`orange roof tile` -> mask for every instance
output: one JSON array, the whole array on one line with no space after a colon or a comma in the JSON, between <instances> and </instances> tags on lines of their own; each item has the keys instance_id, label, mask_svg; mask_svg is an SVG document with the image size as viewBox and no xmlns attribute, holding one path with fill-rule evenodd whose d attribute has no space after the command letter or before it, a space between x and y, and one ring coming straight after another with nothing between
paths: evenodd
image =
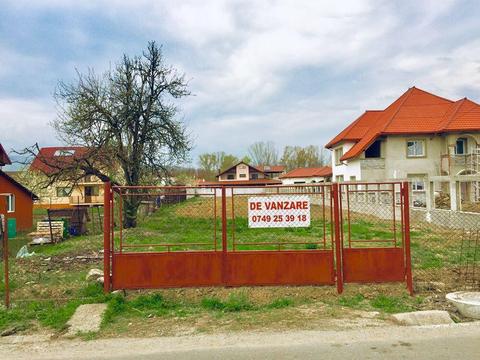
<instances>
[{"instance_id":1,"label":"orange roof tile","mask_svg":"<svg viewBox=\"0 0 480 360\"><path fill-rule=\"evenodd\" d=\"M325 177L332 176L332 168L328 166L323 166L325 167L307 168L298 168L291 171L279 177L282 179L285 178L295 178L318 177Z\"/></svg>"},{"instance_id":2,"label":"orange roof tile","mask_svg":"<svg viewBox=\"0 0 480 360\"><path fill-rule=\"evenodd\" d=\"M355 141L356 143L342 156L341 160L347 160L358 156L381 135L404 134L439 133L457 131L480 130L480 105L468 99L463 99L455 102L427 92L417 88L412 87L384 110L372 112L368 111L355 121L328 143L325 147L330 148L343 141Z\"/></svg>"}]
</instances>

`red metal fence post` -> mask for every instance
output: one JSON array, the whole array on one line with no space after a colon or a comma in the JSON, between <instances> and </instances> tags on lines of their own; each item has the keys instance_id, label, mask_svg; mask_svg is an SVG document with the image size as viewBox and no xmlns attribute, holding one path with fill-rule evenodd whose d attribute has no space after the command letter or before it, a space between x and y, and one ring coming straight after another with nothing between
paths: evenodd
<instances>
[{"instance_id":1,"label":"red metal fence post","mask_svg":"<svg viewBox=\"0 0 480 360\"><path fill-rule=\"evenodd\" d=\"M226 264L227 260L227 215L226 210L227 212L226 205L226 189L224 185L221 190L222 208L221 212L222 216L222 268L222 281L226 286L227 284Z\"/></svg>"},{"instance_id":2,"label":"red metal fence post","mask_svg":"<svg viewBox=\"0 0 480 360\"><path fill-rule=\"evenodd\" d=\"M5 305L7 309L10 307L10 299L9 276L9 260L8 237L8 222L7 211L6 196L0 195L0 213L4 213L3 235L3 249L4 271L5 293Z\"/></svg>"},{"instance_id":3,"label":"red metal fence post","mask_svg":"<svg viewBox=\"0 0 480 360\"><path fill-rule=\"evenodd\" d=\"M335 234L334 239L335 237L336 274L337 287L337 291L340 295L343 291L343 276L342 255L343 247L341 243L341 230L340 217L339 210L340 212L339 199L339 185L336 183L332 183L331 194L333 197L334 228Z\"/></svg>"},{"instance_id":4,"label":"red metal fence post","mask_svg":"<svg viewBox=\"0 0 480 360\"><path fill-rule=\"evenodd\" d=\"M111 252L110 245L111 221L110 217L111 201L111 182L105 182L104 187L104 250L104 291L109 293L110 289L110 279L111 281L110 272L110 258Z\"/></svg>"},{"instance_id":5,"label":"red metal fence post","mask_svg":"<svg viewBox=\"0 0 480 360\"><path fill-rule=\"evenodd\" d=\"M407 289L413 297L413 288L412 269L411 260L410 237L410 217L409 194L409 184L406 180L402 185L402 190L404 199L404 227L405 237L404 235L405 242L404 246L405 256L405 264Z\"/></svg>"}]
</instances>

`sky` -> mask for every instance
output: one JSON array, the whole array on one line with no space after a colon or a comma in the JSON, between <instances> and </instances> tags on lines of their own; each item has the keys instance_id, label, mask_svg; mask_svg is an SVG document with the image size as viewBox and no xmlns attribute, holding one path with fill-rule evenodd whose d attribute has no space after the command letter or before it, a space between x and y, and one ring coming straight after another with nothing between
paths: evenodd
<instances>
[{"instance_id":1,"label":"sky","mask_svg":"<svg viewBox=\"0 0 480 360\"><path fill-rule=\"evenodd\" d=\"M260 1L184 0L130 1L48 0L44 1L0 0L0 141L7 151L33 145L48 146L61 145L49 123L58 116L53 94L59 81L73 82L77 71L86 72L90 67L100 74L114 65L125 54L138 55L152 39L162 45L166 62L186 74L192 95L178 103L181 110L178 118L184 121L193 139L191 162L195 164L200 153L222 151L240 156L246 155L249 144L258 141L273 141L279 149L286 145L323 145L367 109L384 109L412 85L456 101L463 96L480 103L480 4L476 1L431 0L427 1L378 1L356 0L334 1Z\"/></svg>"}]
</instances>

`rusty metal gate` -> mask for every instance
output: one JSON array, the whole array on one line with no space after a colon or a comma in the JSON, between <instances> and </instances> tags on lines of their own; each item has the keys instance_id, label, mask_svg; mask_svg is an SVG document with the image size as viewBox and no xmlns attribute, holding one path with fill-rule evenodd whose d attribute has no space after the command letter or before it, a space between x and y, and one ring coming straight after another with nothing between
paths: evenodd
<instances>
[{"instance_id":1,"label":"rusty metal gate","mask_svg":"<svg viewBox=\"0 0 480 360\"><path fill-rule=\"evenodd\" d=\"M299 285L337 285L338 293L342 292L344 282L369 282L406 281L411 292L408 217L408 192L403 183L383 183L379 184L323 184L280 186L254 186L232 187L223 186L195 187L141 187L105 186L104 231L104 248L105 290L122 289L212 286ZM253 197L259 202L274 199L308 199L308 222L298 227L281 224L277 227L273 223L281 218L264 216L257 219L272 221L271 228L257 228L250 223L248 204ZM373 192L384 198L385 207L390 206L390 212L378 213L359 211L368 205L368 198ZM125 229L124 224L129 210L127 205L135 204L139 209L141 226ZM364 237L361 230L376 232L378 236ZM291 214L282 219L289 222Z\"/></svg>"}]
</instances>

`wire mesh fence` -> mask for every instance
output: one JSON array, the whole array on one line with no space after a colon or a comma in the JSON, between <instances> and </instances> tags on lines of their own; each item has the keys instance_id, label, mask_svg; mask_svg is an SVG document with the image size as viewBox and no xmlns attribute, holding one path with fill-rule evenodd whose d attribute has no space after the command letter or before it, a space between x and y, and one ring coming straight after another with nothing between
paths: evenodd
<instances>
[{"instance_id":1,"label":"wire mesh fence","mask_svg":"<svg viewBox=\"0 0 480 360\"><path fill-rule=\"evenodd\" d=\"M377 247L388 248L402 248L404 244L404 209L403 198L401 195L401 183L346 183L340 185L340 189L341 221L343 229L342 234L342 240L344 247L349 248Z\"/></svg>"},{"instance_id":2,"label":"wire mesh fence","mask_svg":"<svg viewBox=\"0 0 480 360\"><path fill-rule=\"evenodd\" d=\"M237 251L248 250L325 250L333 248L334 234L333 227L331 185L324 185L298 186L232 188L227 193L227 223L229 243L229 250Z\"/></svg>"},{"instance_id":3,"label":"wire mesh fence","mask_svg":"<svg viewBox=\"0 0 480 360\"><path fill-rule=\"evenodd\" d=\"M428 211L424 209L411 208L411 219L412 257L414 277L418 285L428 287L428 283L438 283L446 290L478 289L480 274L475 270L480 264L480 252L479 243L476 237L480 228L480 214L439 209L432 209Z\"/></svg>"},{"instance_id":4,"label":"wire mesh fence","mask_svg":"<svg viewBox=\"0 0 480 360\"><path fill-rule=\"evenodd\" d=\"M332 215L332 198L329 184L317 184L308 186L303 185L259 188L228 189L226 198L227 242L229 251L275 250L279 251L300 250L332 250L334 238L334 229ZM120 250L120 229L122 229L122 251L136 252L155 251L220 251L222 236L222 200L220 188L191 188L163 189L157 188L122 194L115 193L114 214L115 249ZM417 290L423 293L456 290L480 290L480 213L437 208L428 210L412 203L410 209L410 232L413 275ZM402 231L402 217L399 190L387 184L366 186L358 183L350 183L342 186L342 220L344 246L353 248L374 247L401 247L404 235ZM310 226L295 228L284 227L267 229L248 227L248 198L274 198L286 195L292 196L300 200L307 195L310 205ZM103 231L103 209L88 208L88 233L71 247L76 252L74 261L70 254L54 257L55 261L63 260L51 271L60 272L51 278L58 277L64 266L72 263L101 265L101 240L97 240ZM33 264L30 270L34 272L34 268L45 268L44 278L50 276L51 264L43 259L51 257L50 250L44 250L45 256L17 260L12 276ZM136 197L138 208L136 228L125 228L125 202L129 197ZM20 234L19 238L9 240L11 257L15 257L19 247L32 240ZM34 211L34 227L37 221L45 221L48 217L46 210ZM85 256L91 256L96 251L95 259L86 259ZM38 248L33 247L28 250L39 253ZM17 300L23 296L17 291ZM348 202L350 213L346 212Z\"/></svg>"}]
</instances>

